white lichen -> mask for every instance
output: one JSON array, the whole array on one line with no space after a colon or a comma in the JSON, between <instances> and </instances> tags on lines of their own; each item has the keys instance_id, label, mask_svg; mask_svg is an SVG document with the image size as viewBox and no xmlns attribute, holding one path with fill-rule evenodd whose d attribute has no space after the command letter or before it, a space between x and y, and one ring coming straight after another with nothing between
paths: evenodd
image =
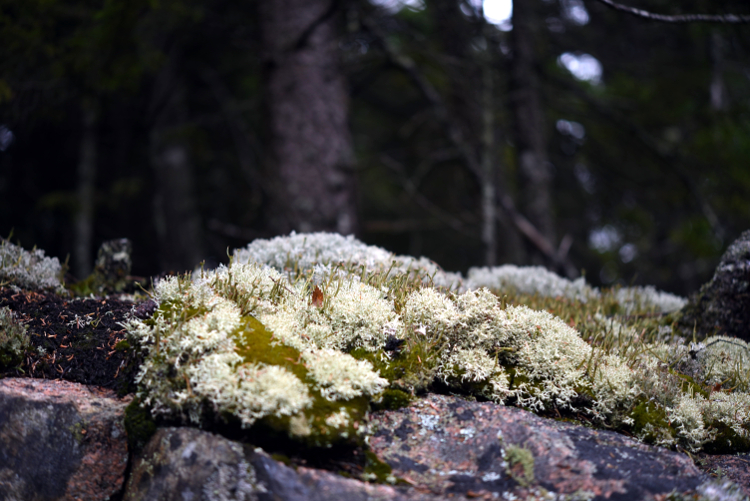
<instances>
[{"instance_id":1,"label":"white lichen","mask_svg":"<svg viewBox=\"0 0 750 501\"><path fill-rule=\"evenodd\" d=\"M61 289L60 277L62 273L62 269L58 259L53 257L46 257L43 250L35 249L28 251L19 246L15 245L4 239L0 239L0 283L6 282L27 289Z\"/></svg>"},{"instance_id":2,"label":"white lichen","mask_svg":"<svg viewBox=\"0 0 750 501\"><path fill-rule=\"evenodd\" d=\"M687 299L670 293L658 290L652 286L634 286L615 289L615 296L627 314L637 311L651 310L657 312L664 313L668 313L680 310L687 304Z\"/></svg>"},{"instance_id":3,"label":"white lichen","mask_svg":"<svg viewBox=\"0 0 750 501\"><path fill-rule=\"evenodd\" d=\"M435 286L457 290L463 287L463 278L460 273L446 272L432 261L424 257L399 256L379 247L367 245L350 235L344 236L333 233L297 233L293 232L289 235L268 239L256 239L244 248L235 250L233 257L235 263L255 263L268 265L279 271L294 274L302 273L313 278L315 284L319 284L333 273L337 273L338 266L348 269L362 267L371 272L390 270L390 273L396 275L411 272L418 274Z\"/></svg>"},{"instance_id":4,"label":"white lichen","mask_svg":"<svg viewBox=\"0 0 750 501\"><path fill-rule=\"evenodd\" d=\"M350 356L335 350L323 349L312 351L303 352L302 356L309 369L308 376L314 381L317 388L324 398L332 401L339 400L346 400L360 396L373 396L382 392L388 385L388 381L380 377L374 372L371 364L366 361L357 360Z\"/></svg>"},{"instance_id":5,"label":"white lichen","mask_svg":"<svg viewBox=\"0 0 750 501\"><path fill-rule=\"evenodd\" d=\"M289 434L303 438L315 434L318 426L327 426L330 433L352 436L358 416L349 406L356 402L378 401L388 386L405 391L423 390L436 381L458 391L536 410L555 409L586 413L596 421L618 429L624 427L645 441L696 450L717 439L737 443L750 439L749 348L743 341L718 336L690 346L673 336L668 324L652 322L644 329L623 314L673 312L683 300L648 287L598 291L581 279L570 281L540 268L503 267L471 270L468 290L432 285L427 262L395 256L347 237L325 234L293 235L257 242L235 253L234 263L192 277L171 277L156 283L154 297L160 307L149 321L130 320L126 328L145 348L147 356L138 377L142 398L156 414L184 415L197 422L207 403L217 412L234 414L246 427L266 417L284 418ZM540 298L562 297L566 305L584 302L585 315L570 314L565 321L547 311L506 304L495 294L505 292ZM322 400L326 410L314 418L309 412ZM417 281L410 281L415 263L419 266ZM585 339L573 325L582 321ZM262 330L269 337L261 343L257 337ZM283 356L273 356L274 350L287 350Z\"/></svg>"},{"instance_id":6,"label":"white lichen","mask_svg":"<svg viewBox=\"0 0 750 501\"><path fill-rule=\"evenodd\" d=\"M540 266L521 267L513 265L505 265L496 267L485 267L471 268L468 273L467 288L472 289L483 287L491 289L532 295L537 294L547 297L566 297L570 299L576 299L584 302L599 295L599 291L588 285L583 277L572 281L562 277Z\"/></svg>"}]
</instances>

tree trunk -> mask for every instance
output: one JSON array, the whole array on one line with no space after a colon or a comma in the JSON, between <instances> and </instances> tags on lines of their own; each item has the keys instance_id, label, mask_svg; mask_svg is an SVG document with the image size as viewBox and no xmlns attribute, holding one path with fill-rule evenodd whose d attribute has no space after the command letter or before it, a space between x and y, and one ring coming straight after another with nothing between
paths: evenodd
<instances>
[{"instance_id":1,"label":"tree trunk","mask_svg":"<svg viewBox=\"0 0 750 501\"><path fill-rule=\"evenodd\" d=\"M348 90L339 64L336 31L336 18L338 11L335 0L261 0L258 5L264 51L265 87L268 127L268 136L265 164L269 181L269 226L272 231L283 233L293 230L305 232L324 230L350 234L357 230L351 139L348 127Z\"/></svg>"},{"instance_id":2,"label":"tree trunk","mask_svg":"<svg viewBox=\"0 0 750 501\"><path fill-rule=\"evenodd\" d=\"M181 271L193 269L204 257L199 218L196 208L193 187L193 175L187 133L188 112L184 86L176 69L178 57L173 53L158 75L155 83L151 109L154 115L150 136L150 162L155 175L156 187L154 198L154 214L159 250L159 260L162 271Z\"/></svg>"},{"instance_id":3,"label":"tree trunk","mask_svg":"<svg viewBox=\"0 0 750 501\"><path fill-rule=\"evenodd\" d=\"M97 114L96 103L90 99L84 99L81 107L83 122L83 131L80 146L80 154L77 172L77 193L78 211L75 219L73 261L75 276L80 280L85 278L92 272L92 248L95 186L97 153Z\"/></svg>"},{"instance_id":4,"label":"tree trunk","mask_svg":"<svg viewBox=\"0 0 750 501\"><path fill-rule=\"evenodd\" d=\"M482 126L481 161L483 182L482 189L482 239L485 249L484 265L489 266L495 266L497 257L497 239L496 188L495 183L497 178L496 174L495 145L494 131L495 127L494 115L493 82L491 59L488 51L482 66Z\"/></svg>"},{"instance_id":5,"label":"tree trunk","mask_svg":"<svg viewBox=\"0 0 750 501\"><path fill-rule=\"evenodd\" d=\"M728 98L727 91L724 79L724 53L726 44L722 34L718 31L714 31L711 35L710 41L711 49L712 71L712 78L710 86L710 98L711 108L715 111L720 111L725 110L728 106Z\"/></svg>"},{"instance_id":6,"label":"tree trunk","mask_svg":"<svg viewBox=\"0 0 750 501\"><path fill-rule=\"evenodd\" d=\"M555 239L551 186L551 174L547 158L543 116L538 77L534 68L537 58L534 50L538 36L537 30L543 25L543 21L537 17L536 8L537 0L524 0L513 4L512 30L511 107L514 120L515 138L521 185L521 208L530 221L550 243L554 245Z\"/></svg>"}]
</instances>

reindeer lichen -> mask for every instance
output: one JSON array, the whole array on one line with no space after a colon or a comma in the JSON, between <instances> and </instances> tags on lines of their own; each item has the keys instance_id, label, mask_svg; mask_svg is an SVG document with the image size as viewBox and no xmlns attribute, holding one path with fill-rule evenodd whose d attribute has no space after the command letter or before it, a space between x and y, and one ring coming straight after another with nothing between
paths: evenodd
<instances>
[{"instance_id":1,"label":"reindeer lichen","mask_svg":"<svg viewBox=\"0 0 750 501\"><path fill-rule=\"evenodd\" d=\"M453 391L538 411L568 411L587 415L596 423L627 431L648 442L694 450L740 451L750 449L750 401L748 381L750 354L744 341L716 337L691 345L672 330L681 300L648 288L600 290L532 269L527 289L498 281L499 287L462 290L437 287L424 273L384 261L394 256L346 237L300 234L256 243L237 253L231 265L190 277L169 277L155 284L154 297L159 306L153 317L145 321L132 319L126 328L147 354L139 376L140 398L155 414L201 421L206 408L221 416L231 416L249 428L258 422L311 444L327 445L359 436L369 409L404 405L417 394L439 384ZM540 276L563 291L556 297L542 294ZM524 268L514 268L510 274L523 284ZM483 274L476 272L465 285L478 284ZM502 275L487 269L484 278Z\"/></svg>"},{"instance_id":2,"label":"reindeer lichen","mask_svg":"<svg viewBox=\"0 0 750 501\"><path fill-rule=\"evenodd\" d=\"M57 258L46 257L44 251L37 249L28 251L4 239L0 239L0 283L7 283L28 289L61 289L61 282L62 268Z\"/></svg>"},{"instance_id":3,"label":"reindeer lichen","mask_svg":"<svg viewBox=\"0 0 750 501\"><path fill-rule=\"evenodd\" d=\"M21 363L26 349L30 346L30 342L25 325L17 318L15 313L9 307L4 307L0 309L0 368L11 368Z\"/></svg>"}]
</instances>

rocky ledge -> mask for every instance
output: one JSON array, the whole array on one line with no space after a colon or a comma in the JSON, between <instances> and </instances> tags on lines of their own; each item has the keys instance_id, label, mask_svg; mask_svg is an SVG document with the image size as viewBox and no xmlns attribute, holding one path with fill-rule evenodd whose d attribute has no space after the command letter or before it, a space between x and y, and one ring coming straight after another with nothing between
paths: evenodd
<instances>
[{"instance_id":1,"label":"rocky ledge","mask_svg":"<svg viewBox=\"0 0 750 501\"><path fill-rule=\"evenodd\" d=\"M9 501L74 500L175 500L340 500L535 499L657 499L744 499L750 492L750 484L736 485L700 470L688 455L646 445L623 435L541 417L520 409L442 395L429 395L407 407L374 413L370 418L367 454L382 467L386 483L369 482L310 467L288 465L251 444L236 441L195 428L160 427L138 455L128 455L124 418L129 398L119 398L110 390L61 381L8 378L0 381L0 499ZM724 473L741 481L746 457L721 457Z\"/></svg>"}]
</instances>

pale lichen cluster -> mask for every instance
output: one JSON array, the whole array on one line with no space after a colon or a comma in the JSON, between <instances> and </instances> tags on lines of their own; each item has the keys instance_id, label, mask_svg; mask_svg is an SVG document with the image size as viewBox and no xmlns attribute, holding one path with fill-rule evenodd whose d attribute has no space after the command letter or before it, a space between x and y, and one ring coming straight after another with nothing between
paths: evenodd
<instances>
[{"instance_id":1,"label":"pale lichen cluster","mask_svg":"<svg viewBox=\"0 0 750 501\"><path fill-rule=\"evenodd\" d=\"M647 288L624 293L617 303L616 292L589 290L580 285L559 314L507 302L502 289L479 288L460 291L434 286L427 281L405 279L412 271L373 265L381 254L348 237L315 235L309 240L300 235L274 239L234 254L241 258L226 267L188 277L170 277L157 283L153 296L160 306L151 320L131 320L126 328L145 350L146 360L138 377L142 400L158 414L182 415L199 422L207 405L221 416L232 415L248 427L260 421L299 437L313 437L319 444L356 434L371 402L377 402L390 391L418 393L438 385L470 395L541 412L553 410L582 415L602 425L627 431L649 442L690 449L743 450L750 448L750 350L742 340L714 337L692 345L670 333L669 316L654 316L654 311L672 310L678 303ZM345 245L352 245L353 261L372 267L371 274L338 267L346 258ZM573 318L574 308L586 306L585 318ZM284 255L273 257L267 248L286 249ZM531 269L529 283L538 282L539 270ZM538 297L539 285L526 291L528 297ZM334 273L320 273L320 266L329 266ZM632 320L644 312L647 322ZM628 313L615 318L610 310Z\"/></svg>"},{"instance_id":2,"label":"pale lichen cluster","mask_svg":"<svg viewBox=\"0 0 750 501\"><path fill-rule=\"evenodd\" d=\"M6 283L28 289L61 289L60 278L62 274L62 268L57 258L45 256L44 251L39 249L27 250L4 239L0 239L0 283Z\"/></svg>"},{"instance_id":3,"label":"pale lichen cluster","mask_svg":"<svg viewBox=\"0 0 750 501\"><path fill-rule=\"evenodd\" d=\"M245 427L265 418L283 418L289 433L304 436L335 432L325 427L314 430L313 425L324 423L330 428L347 427L364 414L344 403L360 398L376 398L388 384L376 373L369 362L356 359L336 348L347 343L368 345L370 338L357 336L367 319L338 311L332 322L314 305L306 305L305 283L292 284L270 267L237 264L204 274L194 280L184 277L169 277L155 284L154 299L160 304L156 314L147 321L132 318L126 326L131 334L147 351L147 357L138 374L142 400L157 415L183 415L195 422L201 422L204 404L209 404L217 413L235 416ZM341 328L347 338L332 342L331 327Z\"/></svg>"},{"instance_id":4,"label":"pale lichen cluster","mask_svg":"<svg viewBox=\"0 0 750 501\"><path fill-rule=\"evenodd\" d=\"M598 297L599 291L587 284L585 278L581 277L575 280L566 279L540 266L529 266L504 265L493 267L477 267L469 269L467 284L469 288L478 288L483 287L494 290L511 291L522 294L539 294L550 297L556 297L560 296L583 301Z\"/></svg>"},{"instance_id":5,"label":"pale lichen cluster","mask_svg":"<svg viewBox=\"0 0 750 501\"><path fill-rule=\"evenodd\" d=\"M25 352L30 347L30 340L25 325L9 307L2 307L0 310L0 368L5 367L11 367L16 364L20 363Z\"/></svg>"},{"instance_id":6,"label":"pale lichen cluster","mask_svg":"<svg viewBox=\"0 0 750 501\"><path fill-rule=\"evenodd\" d=\"M463 278L460 273L446 272L435 263L427 258L397 255L379 247L367 245L351 236L323 232L299 234L293 232L287 236L281 236L270 239L256 239L244 248L235 250L233 257L235 262L265 264L283 272L300 273L311 273L320 281L339 270L363 267L371 271L379 271L390 270L391 274L415 273L439 287L456 290L463 287Z\"/></svg>"},{"instance_id":7,"label":"pale lichen cluster","mask_svg":"<svg viewBox=\"0 0 750 501\"><path fill-rule=\"evenodd\" d=\"M583 276L573 280L562 277L540 266L527 266L503 265L494 267L476 267L469 270L465 286L470 289L484 287L500 292L527 295L537 295L553 298L559 297L584 302L601 300L603 296L609 296L618 303L624 313L628 314L638 311L652 311L664 313L678 311L687 304L687 299L656 289L652 286L617 287L609 290L603 291L589 285Z\"/></svg>"}]
</instances>

